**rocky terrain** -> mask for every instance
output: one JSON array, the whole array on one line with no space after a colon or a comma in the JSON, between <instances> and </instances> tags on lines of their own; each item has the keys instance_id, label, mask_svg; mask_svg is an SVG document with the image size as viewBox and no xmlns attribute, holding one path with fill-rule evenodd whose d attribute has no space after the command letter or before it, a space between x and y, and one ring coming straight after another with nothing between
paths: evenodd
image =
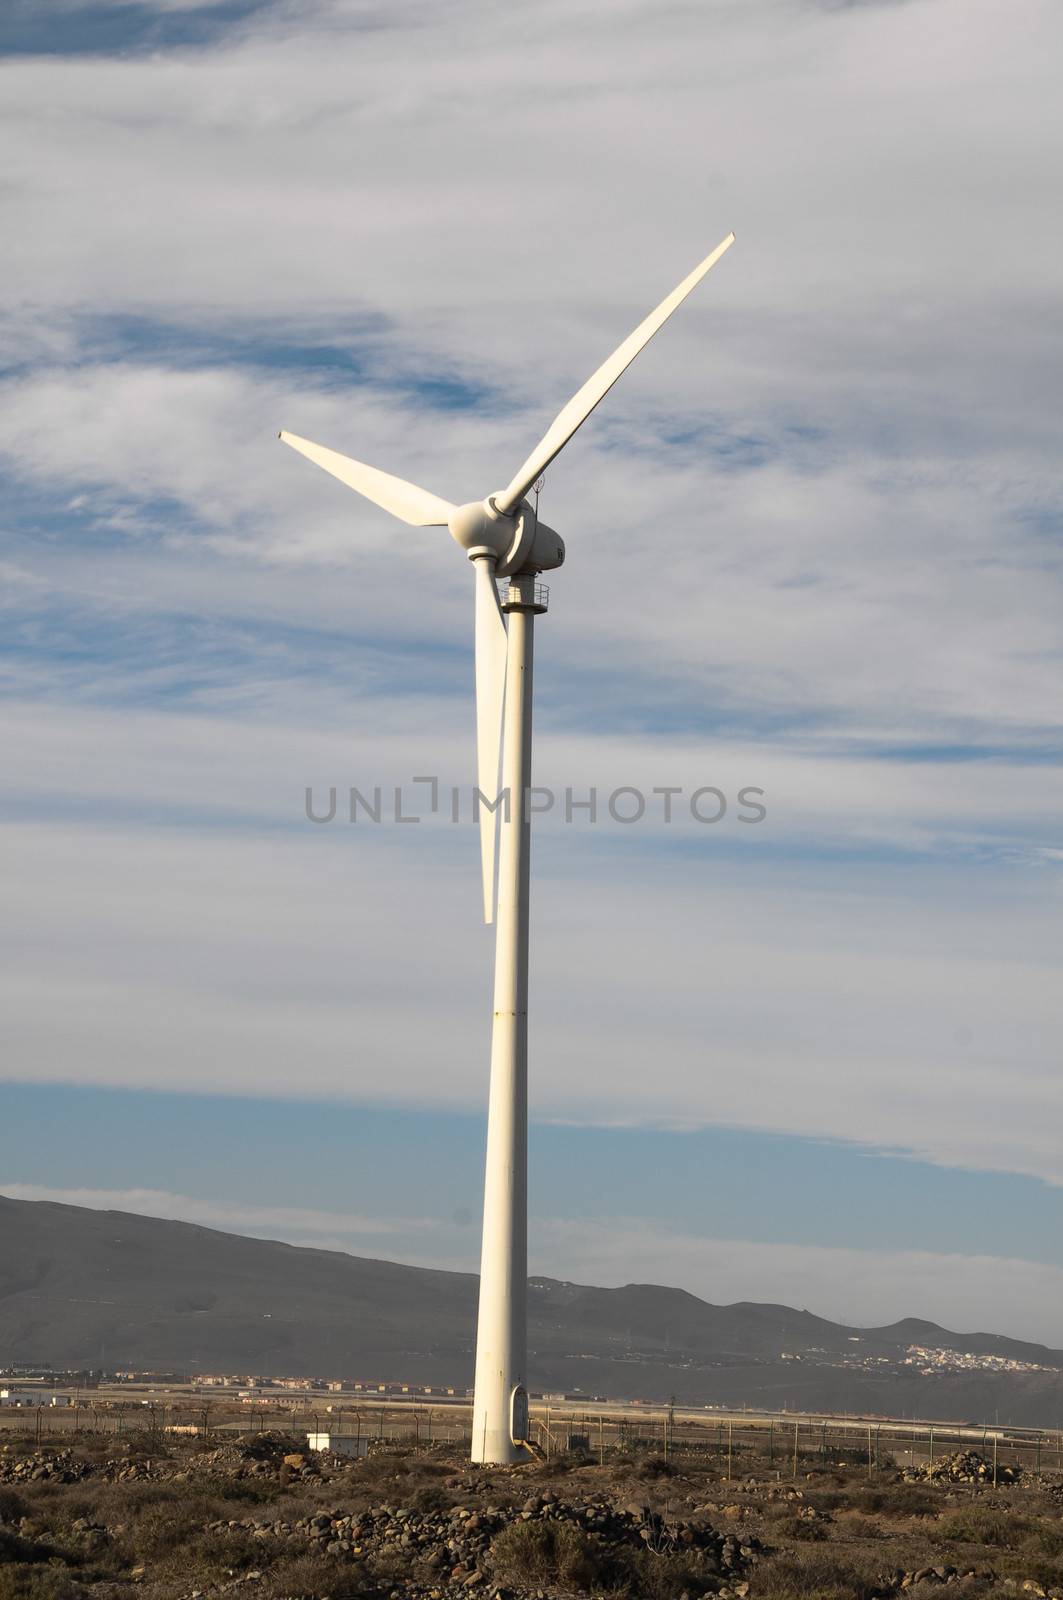
<instances>
[{"instance_id":1,"label":"rocky terrain","mask_svg":"<svg viewBox=\"0 0 1063 1600\"><path fill-rule=\"evenodd\" d=\"M385 1600L543 1600L580 1595L655 1600L799 1600L890 1600L902 1594L921 1600L946 1587L952 1600L1063 1600L1063 1489L1058 1476L1011 1472L994 1486L974 1453L945 1459L919 1481L888 1464L871 1479L862 1471L823 1464L790 1480L750 1457L729 1481L724 1463L705 1452L668 1458L618 1453L599 1463L577 1455L510 1468L474 1468L443 1446L376 1445L362 1461L307 1454L286 1437L267 1433L215 1445L209 1441L89 1436L64 1449L38 1450L29 1439L0 1447L0 1600L240 1600L338 1600L346 1595Z\"/></svg>"}]
</instances>

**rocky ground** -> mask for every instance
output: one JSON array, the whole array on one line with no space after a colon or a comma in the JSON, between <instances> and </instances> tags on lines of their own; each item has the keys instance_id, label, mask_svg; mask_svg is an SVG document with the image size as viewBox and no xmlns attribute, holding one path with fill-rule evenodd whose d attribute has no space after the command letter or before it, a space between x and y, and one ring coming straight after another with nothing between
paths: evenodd
<instances>
[{"instance_id":1,"label":"rocky ground","mask_svg":"<svg viewBox=\"0 0 1063 1600\"><path fill-rule=\"evenodd\" d=\"M361 1462L306 1455L281 1436L260 1435L222 1444L90 1437L67 1449L36 1450L30 1442L0 1448L0 1600L208 1600L231 1591L235 1600L339 1600L347 1595L390 1600L540 1600L582 1595L670 1600L799 1600L889 1600L903 1593L919 1600L946 1586L952 1600L1063 1600L1063 1490L1056 1475L1001 1474L970 1451L907 1474L886 1466L869 1481L866 1471L819 1465L792 1482L766 1461L744 1460L728 1481L725 1462L714 1456L570 1458L505 1469L472 1468L448 1446L379 1446Z\"/></svg>"}]
</instances>

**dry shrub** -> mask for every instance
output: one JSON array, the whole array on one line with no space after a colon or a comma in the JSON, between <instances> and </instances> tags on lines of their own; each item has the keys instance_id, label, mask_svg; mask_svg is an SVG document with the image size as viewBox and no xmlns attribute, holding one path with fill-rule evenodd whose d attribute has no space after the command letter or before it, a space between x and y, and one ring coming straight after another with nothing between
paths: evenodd
<instances>
[{"instance_id":1,"label":"dry shrub","mask_svg":"<svg viewBox=\"0 0 1063 1600\"><path fill-rule=\"evenodd\" d=\"M23 1516L28 1514L26 1503L15 1490L6 1486L0 1486L0 1523L15 1523Z\"/></svg>"},{"instance_id":2,"label":"dry shrub","mask_svg":"<svg viewBox=\"0 0 1063 1600\"><path fill-rule=\"evenodd\" d=\"M451 1499L437 1484L431 1483L419 1486L410 1497L408 1503L410 1509L415 1513L422 1514L446 1510L450 1509Z\"/></svg>"},{"instance_id":3,"label":"dry shrub","mask_svg":"<svg viewBox=\"0 0 1063 1600\"><path fill-rule=\"evenodd\" d=\"M603 1550L596 1540L579 1528L564 1522L518 1522L503 1529L492 1542L487 1559L490 1570L498 1581L515 1588L540 1588L558 1585L585 1591L593 1586L608 1587Z\"/></svg>"},{"instance_id":4,"label":"dry shrub","mask_svg":"<svg viewBox=\"0 0 1063 1600\"><path fill-rule=\"evenodd\" d=\"M183 1492L241 1505L258 1505L273 1500L275 1492L272 1482L255 1479L229 1477L222 1475L197 1473L191 1485L185 1486Z\"/></svg>"},{"instance_id":5,"label":"dry shrub","mask_svg":"<svg viewBox=\"0 0 1063 1600\"><path fill-rule=\"evenodd\" d=\"M262 1543L254 1538L246 1530L226 1529L221 1531L203 1532L187 1539L172 1548L173 1559L179 1560L182 1572L195 1572L200 1579L220 1579L261 1566L266 1558Z\"/></svg>"},{"instance_id":6,"label":"dry shrub","mask_svg":"<svg viewBox=\"0 0 1063 1600\"><path fill-rule=\"evenodd\" d=\"M1057 1522L1039 1523L1032 1527L1024 1542L1024 1548L1038 1553L1046 1557L1057 1559L1063 1557L1063 1523Z\"/></svg>"},{"instance_id":7,"label":"dry shrub","mask_svg":"<svg viewBox=\"0 0 1063 1600\"><path fill-rule=\"evenodd\" d=\"M849 1539L869 1541L883 1538L883 1530L877 1522L854 1513L844 1513L839 1525Z\"/></svg>"},{"instance_id":8,"label":"dry shrub","mask_svg":"<svg viewBox=\"0 0 1063 1600\"><path fill-rule=\"evenodd\" d=\"M946 1514L935 1529L935 1536L940 1542L974 1544L1007 1549L1020 1545L1031 1530L1028 1520L1016 1514L973 1506Z\"/></svg>"},{"instance_id":9,"label":"dry shrub","mask_svg":"<svg viewBox=\"0 0 1063 1600\"><path fill-rule=\"evenodd\" d=\"M127 1528L126 1536L138 1559L147 1562L160 1561L209 1536L202 1531L212 1521L226 1520L233 1515L233 1507L223 1499L183 1486L158 1486L177 1490L168 1494L138 1495L120 1519Z\"/></svg>"},{"instance_id":10,"label":"dry shrub","mask_svg":"<svg viewBox=\"0 0 1063 1600\"><path fill-rule=\"evenodd\" d=\"M4 1563L0 1568L0 1600L86 1600L87 1591L60 1568L42 1565L31 1565L19 1562Z\"/></svg>"},{"instance_id":11,"label":"dry shrub","mask_svg":"<svg viewBox=\"0 0 1063 1600\"><path fill-rule=\"evenodd\" d=\"M717 1586L716 1569L698 1552L655 1553L645 1549L607 1550L595 1536L567 1522L518 1522L504 1529L492 1542L486 1563L495 1581L519 1590L536 1589L635 1595L650 1600L677 1600L682 1594L697 1595Z\"/></svg>"},{"instance_id":12,"label":"dry shrub","mask_svg":"<svg viewBox=\"0 0 1063 1600\"><path fill-rule=\"evenodd\" d=\"M631 1594L651 1600L677 1600L684 1594L701 1594L716 1588L718 1582L714 1567L710 1570L703 1556L695 1552L678 1552L659 1555L647 1550L631 1552L623 1564L629 1576L626 1586Z\"/></svg>"},{"instance_id":13,"label":"dry shrub","mask_svg":"<svg viewBox=\"0 0 1063 1600\"><path fill-rule=\"evenodd\" d=\"M828 1538L827 1528L822 1520L796 1516L790 1516L778 1522L776 1531L781 1536L800 1542L822 1542Z\"/></svg>"},{"instance_id":14,"label":"dry shrub","mask_svg":"<svg viewBox=\"0 0 1063 1600\"><path fill-rule=\"evenodd\" d=\"M755 1569L752 1591L755 1600L871 1600L878 1587L878 1575L866 1565L837 1557L826 1551L792 1551L760 1565Z\"/></svg>"},{"instance_id":15,"label":"dry shrub","mask_svg":"<svg viewBox=\"0 0 1063 1600\"><path fill-rule=\"evenodd\" d=\"M46 1561L51 1553L48 1549L22 1537L12 1529L0 1529L0 1564L13 1563L36 1563Z\"/></svg>"},{"instance_id":16,"label":"dry shrub","mask_svg":"<svg viewBox=\"0 0 1063 1600\"><path fill-rule=\"evenodd\" d=\"M411 1469L405 1453L399 1454L383 1449L371 1449L370 1453L358 1462L352 1473L352 1483L380 1490L406 1484Z\"/></svg>"},{"instance_id":17,"label":"dry shrub","mask_svg":"<svg viewBox=\"0 0 1063 1600\"><path fill-rule=\"evenodd\" d=\"M308 1554L272 1562L261 1583L255 1585L256 1600L319 1600L329 1596L357 1594L366 1588L364 1571L361 1567L347 1563L340 1563L322 1554Z\"/></svg>"},{"instance_id":18,"label":"dry shrub","mask_svg":"<svg viewBox=\"0 0 1063 1600\"><path fill-rule=\"evenodd\" d=\"M814 1507L817 1511L832 1512L840 1508L853 1503L851 1495L846 1494L835 1488L822 1488L818 1487L806 1494L804 1504Z\"/></svg>"},{"instance_id":19,"label":"dry shrub","mask_svg":"<svg viewBox=\"0 0 1063 1600\"><path fill-rule=\"evenodd\" d=\"M1031 1580L1046 1590L1054 1592L1059 1590L1063 1582L1063 1564L1059 1561L1025 1553L1005 1558L1001 1564L1005 1571L1012 1573L1019 1582Z\"/></svg>"},{"instance_id":20,"label":"dry shrub","mask_svg":"<svg viewBox=\"0 0 1063 1600\"><path fill-rule=\"evenodd\" d=\"M895 1485L869 1486L852 1495L849 1502L854 1509L870 1514L877 1514L893 1518L916 1517L928 1517L936 1514L939 1508L939 1501L932 1493L918 1485L903 1482Z\"/></svg>"},{"instance_id":21,"label":"dry shrub","mask_svg":"<svg viewBox=\"0 0 1063 1600\"><path fill-rule=\"evenodd\" d=\"M1063 1591L1063 1525L1055 1519L1050 1522L1026 1522L1021 1537L1016 1533L1015 1542L1016 1548L1002 1558L997 1558L995 1563L1002 1571L1012 1575L1020 1581L1031 1580L1050 1592ZM1019 1523L1022 1519L1014 1518L1012 1523Z\"/></svg>"},{"instance_id":22,"label":"dry shrub","mask_svg":"<svg viewBox=\"0 0 1063 1600\"><path fill-rule=\"evenodd\" d=\"M137 1558L143 1562L155 1562L163 1560L177 1550L184 1548L203 1528L204 1516L193 1505L176 1505L172 1503L148 1506L137 1517L129 1531L129 1538Z\"/></svg>"}]
</instances>

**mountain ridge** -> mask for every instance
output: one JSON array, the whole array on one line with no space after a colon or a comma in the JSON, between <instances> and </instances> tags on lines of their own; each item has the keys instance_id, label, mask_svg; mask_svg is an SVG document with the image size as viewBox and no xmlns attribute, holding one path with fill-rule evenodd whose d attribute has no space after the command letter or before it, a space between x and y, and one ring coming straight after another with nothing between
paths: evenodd
<instances>
[{"instance_id":1,"label":"mountain ridge","mask_svg":"<svg viewBox=\"0 0 1063 1600\"><path fill-rule=\"evenodd\" d=\"M0 1196L0 1365L29 1361L65 1368L131 1368L196 1372L247 1372L464 1386L471 1383L477 1276L261 1239L195 1223ZM1016 1423L1057 1417L1063 1398L1063 1369L1063 1351L997 1334L960 1334L915 1317L880 1327L853 1327L778 1303L743 1301L720 1307L675 1286L635 1283L606 1289L537 1276L529 1280L529 1381L533 1388L690 1403L928 1415L967 1420L996 1413ZM993 1372L978 1367L922 1375L904 1361L909 1344L1022 1363L1027 1370Z\"/></svg>"}]
</instances>

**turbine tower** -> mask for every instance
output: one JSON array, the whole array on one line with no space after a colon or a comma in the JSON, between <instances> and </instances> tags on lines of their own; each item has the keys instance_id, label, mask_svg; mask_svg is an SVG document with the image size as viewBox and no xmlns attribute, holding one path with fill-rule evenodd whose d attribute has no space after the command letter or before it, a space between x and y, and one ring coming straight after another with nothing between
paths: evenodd
<instances>
[{"instance_id":1,"label":"turbine tower","mask_svg":"<svg viewBox=\"0 0 1063 1600\"><path fill-rule=\"evenodd\" d=\"M494 999L472 1449L474 1462L503 1463L526 1459L529 1430L526 1379L527 1267L527 1050L532 702L534 616L546 611L546 590L536 581L540 573L561 566L565 553L563 540L541 521L526 497L538 479L645 345L735 241L732 232L710 253L610 356L563 409L504 490L458 507L404 480L284 431L281 440L401 521L414 526L445 526L473 564L475 585L475 672L479 809L484 921L496 920ZM496 580L509 580L500 599Z\"/></svg>"}]
</instances>

